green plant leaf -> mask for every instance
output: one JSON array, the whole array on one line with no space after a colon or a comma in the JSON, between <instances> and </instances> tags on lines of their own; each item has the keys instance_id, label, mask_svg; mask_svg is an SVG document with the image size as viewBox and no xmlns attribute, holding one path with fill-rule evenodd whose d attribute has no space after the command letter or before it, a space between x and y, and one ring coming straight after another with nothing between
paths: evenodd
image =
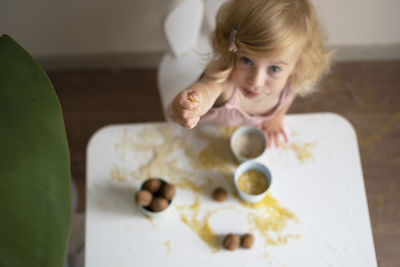
<instances>
[{"instance_id":1,"label":"green plant leaf","mask_svg":"<svg viewBox=\"0 0 400 267\"><path fill-rule=\"evenodd\" d=\"M58 98L52 85L45 72L23 48L7 35L2 35L0 39L0 266L41 266L65 266L71 218L70 195L70 163L68 146L61 107Z\"/></svg>"}]
</instances>

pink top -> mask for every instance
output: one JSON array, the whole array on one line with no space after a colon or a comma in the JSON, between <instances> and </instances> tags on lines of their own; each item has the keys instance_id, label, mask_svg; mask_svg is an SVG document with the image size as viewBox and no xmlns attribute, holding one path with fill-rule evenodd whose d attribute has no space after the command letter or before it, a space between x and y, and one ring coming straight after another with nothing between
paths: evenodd
<instances>
[{"instance_id":1,"label":"pink top","mask_svg":"<svg viewBox=\"0 0 400 267\"><path fill-rule=\"evenodd\" d=\"M226 103L221 106L212 108L205 114L200 118L199 124L208 123L213 123L223 125L228 125L232 126L237 125L251 125L258 126L264 121L272 119L287 103L293 100L295 94L287 85L283 90L280 97L278 104L274 108L267 112L263 115L251 115L242 110L238 105L239 88L235 87L231 97Z\"/></svg>"}]
</instances>

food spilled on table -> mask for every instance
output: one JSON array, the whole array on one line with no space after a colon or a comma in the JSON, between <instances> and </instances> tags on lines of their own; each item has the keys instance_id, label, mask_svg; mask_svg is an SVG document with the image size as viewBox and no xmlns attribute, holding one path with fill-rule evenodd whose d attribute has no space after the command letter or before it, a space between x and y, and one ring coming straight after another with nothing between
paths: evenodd
<instances>
[{"instance_id":1,"label":"food spilled on table","mask_svg":"<svg viewBox=\"0 0 400 267\"><path fill-rule=\"evenodd\" d=\"M233 174L238 165L230 149L229 138L236 128L232 127L217 127L216 133L210 133L199 127L192 131L181 131L162 123L156 127L146 127L138 132L131 133L127 130L121 140L115 144L115 150L117 155L122 162L129 162L129 156L132 151L142 156L140 163L134 170L130 170L125 166L115 164L111 174L111 181L118 183L143 182L143 177L164 177L179 190L184 190L193 195L194 203L173 203L175 210L181 221L195 233L204 242L209 245L212 252L218 252L223 246L218 234L213 231L211 221L214 215L224 209L231 209L233 203L247 210L247 228L242 230L250 232L253 237L257 235L264 239L264 245L285 245L292 240L300 238L297 233L285 234L285 229L291 223L299 223L299 219L288 209L284 207L269 193L260 203L252 204L241 202L235 191L232 179ZM206 199L210 199L209 194L218 187L222 188L233 197L220 202L212 208L206 203ZM245 247L254 242L250 237L240 238L240 246ZM204 145L198 150L193 150L193 139ZM123 179L115 179L112 175L116 173L123 175ZM149 190L155 190L156 185L149 186ZM224 200L224 195L217 197ZM196 177L201 173L202 179ZM263 244L260 240L257 244Z\"/></svg>"}]
</instances>

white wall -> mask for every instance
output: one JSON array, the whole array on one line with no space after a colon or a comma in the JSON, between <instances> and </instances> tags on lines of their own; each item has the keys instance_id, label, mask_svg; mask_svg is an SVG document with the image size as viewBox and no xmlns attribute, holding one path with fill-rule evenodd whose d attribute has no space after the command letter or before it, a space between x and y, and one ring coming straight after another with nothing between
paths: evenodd
<instances>
[{"instance_id":1,"label":"white wall","mask_svg":"<svg viewBox=\"0 0 400 267\"><path fill-rule=\"evenodd\" d=\"M0 34L7 33L19 42L34 55L53 55L113 53L161 51L165 49L166 45L162 35L162 19L170 0L0 0Z\"/></svg>"},{"instance_id":2,"label":"white wall","mask_svg":"<svg viewBox=\"0 0 400 267\"><path fill-rule=\"evenodd\" d=\"M166 50L167 46L162 33L162 20L165 13L172 0L0 0L0 34L6 33L10 35L28 50L32 55L39 57L79 55L161 53ZM391 48L393 56L400 58L400 19L398 13L400 9L400 0L314 0L329 36L329 45L335 47L349 47L353 48L375 46L382 47L381 52L387 47Z\"/></svg>"},{"instance_id":3,"label":"white wall","mask_svg":"<svg viewBox=\"0 0 400 267\"><path fill-rule=\"evenodd\" d=\"M320 16L329 34L329 43L334 46L347 45L359 46L378 45L387 45L400 44L400 18L399 14L400 8L400 0L314 0Z\"/></svg>"}]
</instances>

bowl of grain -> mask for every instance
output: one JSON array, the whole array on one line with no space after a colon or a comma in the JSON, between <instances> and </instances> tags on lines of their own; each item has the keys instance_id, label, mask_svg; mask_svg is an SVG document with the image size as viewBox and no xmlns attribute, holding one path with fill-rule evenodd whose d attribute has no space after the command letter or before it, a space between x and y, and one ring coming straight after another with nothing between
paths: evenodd
<instances>
[{"instance_id":1,"label":"bowl of grain","mask_svg":"<svg viewBox=\"0 0 400 267\"><path fill-rule=\"evenodd\" d=\"M272 176L270 170L263 164L253 160L249 160L240 164L236 170L234 176L234 184L240 198L246 202L255 203L260 201L266 196L268 192L271 187L272 181Z\"/></svg>"},{"instance_id":2,"label":"bowl of grain","mask_svg":"<svg viewBox=\"0 0 400 267\"><path fill-rule=\"evenodd\" d=\"M230 141L230 145L232 152L236 158L240 163L248 160L255 159L263 155L266 150L267 146L267 139L263 131L255 127L251 126L242 126L235 131L232 135Z\"/></svg>"}]
</instances>

